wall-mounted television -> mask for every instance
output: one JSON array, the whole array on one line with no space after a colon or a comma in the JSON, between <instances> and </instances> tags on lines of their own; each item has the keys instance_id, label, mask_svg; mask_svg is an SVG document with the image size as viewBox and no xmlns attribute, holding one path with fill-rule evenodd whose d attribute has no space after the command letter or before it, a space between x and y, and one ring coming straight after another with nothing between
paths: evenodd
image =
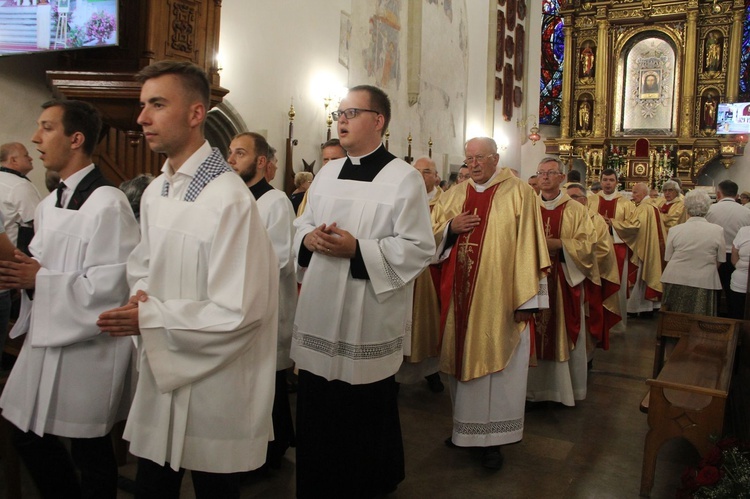
<instances>
[{"instance_id":1,"label":"wall-mounted television","mask_svg":"<svg viewBox=\"0 0 750 499\"><path fill-rule=\"evenodd\" d=\"M717 112L717 134L746 134L750 133L750 102L742 103L720 103Z\"/></svg>"},{"instance_id":2,"label":"wall-mounted television","mask_svg":"<svg viewBox=\"0 0 750 499\"><path fill-rule=\"evenodd\" d=\"M31 0L0 0L0 56L88 48L117 45L118 41L118 0Z\"/></svg>"}]
</instances>

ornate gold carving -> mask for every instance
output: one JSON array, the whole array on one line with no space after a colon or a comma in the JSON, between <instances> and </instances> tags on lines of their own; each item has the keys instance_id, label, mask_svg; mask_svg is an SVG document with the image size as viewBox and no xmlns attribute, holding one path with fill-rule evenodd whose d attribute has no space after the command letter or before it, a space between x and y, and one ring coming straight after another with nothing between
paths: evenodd
<instances>
[{"instance_id":1,"label":"ornate gold carving","mask_svg":"<svg viewBox=\"0 0 750 499\"><path fill-rule=\"evenodd\" d=\"M721 145L721 154L725 156L725 155L734 156L736 153L737 146L736 143L727 143Z\"/></svg>"},{"instance_id":2,"label":"ornate gold carving","mask_svg":"<svg viewBox=\"0 0 750 499\"><path fill-rule=\"evenodd\" d=\"M583 16L576 18L575 23L576 28L582 29L586 28L595 27L596 23L594 16Z\"/></svg>"},{"instance_id":3,"label":"ornate gold carving","mask_svg":"<svg viewBox=\"0 0 750 499\"><path fill-rule=\"evenodd\" d=\"M170 29L171 33L170 40L170 45L172 49L185 53L191 56L195 45L195 38L196 30L195 26L196 8L185 3L175 2L172 7L172 20L170 24Z\"/></svg>"},{"instance_id":4,"label":"ornate gold carving","mask_svg":"<svg viewBox=\"0 0 750 499\"><path fill-rule=\"evenodd\" d=\"M694 149L695 161L695 165L697 170L701 169L704 165L713 159L717 156L719 151L718 148L712 147L697 147Z\"/></svg>"},{"instance_id":5,"label":"ornate gold carving","mask_svg":"<svg viewBox=\"0 0 750 499\"><path fill-rule=\"evenodd\" d=\"M671 5L667 5L659 6L653 9L654 15L666 15L682 13L686 12L686 4L679 4L675 5L673 4Z\"/></svg>"},{"instance_id":6,"label":"ornate gold carving","mask_svg":"<svg viewBox=\"0 0 750 499\"><path fill-rule=\"evenodd\" d=\"M623 10L610 10L607 17L611 20L625 19L636 18L641 18L645 17L643 11L639 8Z\"/></svg>"}]
</instances>

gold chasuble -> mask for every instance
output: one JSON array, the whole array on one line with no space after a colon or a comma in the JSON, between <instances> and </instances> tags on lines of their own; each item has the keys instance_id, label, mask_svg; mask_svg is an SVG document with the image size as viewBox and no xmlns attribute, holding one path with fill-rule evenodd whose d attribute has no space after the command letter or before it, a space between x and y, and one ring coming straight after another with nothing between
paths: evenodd
<instances>
[{"instance_id":1,"label":"gold chasuble","mask_svg":"<svg viewBox=\"0 0 750 499\"><path fill-rule=\"evenodd\" d=\"M415 280L412 320L411 349L411 355L404 358L405 362L418 363L428 358L439 356L440 316L440 305L438 295L440 283L440 264L428 266ZM433 198L429 200L430 210L431 212L444 191L436 186L436 192Z\"/></svg>"},{"instance_id":2,"label":"gold chasuble","mask_svg":"<svg viewBox=\"0 0 750 499\"><path fill-rule=\"evenodd\" d=\"M589 202L588 206L591 213L597 213L607 220L623 222L631 216L635 209L634 204L617 192L610 196L606 196L601 190L595 197L589 198ZM627 293L629 297L630 289L634 286L638 269L636 264L628 266L628 275L623 278L622 274L626 258L632 262L633 258L633 252L624 242L616 239L613 240L620 279L620 283L627 283ZM617 237L622 238L618 232Z\"/></svg>"},{"instance_id":3,"label":"gold chasuble","mask_svg":"<svg viewBox=\"0 0 750 499\"><path fill-rule=\"evenodd\" d=\"M538 359L563 362L569 360L571 351L576 347L581 327L581 296L584 290L583 282L590 281L599 285L599 278L593 250L594 242L594 231L587 208L573 200L564 192L554 203L554 208L548 209L553 204L542 200L541 209L542 221L546 238L561 239L563 248L551 256L551 269L547 279L550 307L535 314L536 355ZM563 267L567 264L567 275Z\"/></svg>"},{"instance_id":4,"label":"gold chasuble","mask_svg":"<svg viewBox=\"0 0 750 499\"><path fill-rule=\"evenodd\" d=\"M618 296L620 285L620 274L612 240L608 226L600 214L589 212L595 231L596 239L594 249L600 281L598 285L590 280L586 280L586 301L588 305L587 329L594 341L592 348L596 346L605 350L609 349L609 332L612 327L621 321L621 314Z\"/></svg>"},{"instance_id":5,"label":"gold chasuble","mask_svg":"<svg viewBox=\"0 0 750 499\"><path fill-rule=\"evenodd\" d=\"M521 334L527 324L514 322L514 312L540 292L539 284L550 264L536 195L530 186L516 177L507 169L500 169L484 187L484 192L478 192L472 179L455 186L442 195L432 213L433 228L438 246L441 242L446 226L455 216L468 211L481 217L480 225L470 232L459 235L452 246L450 256L443 264L441 280L441 319L443 324L440 370L454 376L461 381L467 381L501 371L506 367L520 341Z\"/></svg>"},{"instance_id":6,"label":"gold chasuble","mask_svg":"<svg viewBox=\"0 0 750 499\"><path fill-rule=\"evenodd\" d=\"M682 199L677 198L671 203L662 203L659 207L662 221L667 232L676 225L683 223L687 220L687 214Z\"/></svg>"},{"instance_id":7,"label":"gold chasuble","mask_svg":"<svg viewBox=\"0 0 750 499\"><path fill-rule=\"evenodd\" d=\"M613 226L620 236L633 251L638 264L641 268L641 279L646 283L645 300L660 301L662 293L661 275L665 266L664 255L666 236L666 230L661 220L659 209L651 198L645 198L636 208L629 219L622 222L613 220Z\"/></svg>"}]
</instances>

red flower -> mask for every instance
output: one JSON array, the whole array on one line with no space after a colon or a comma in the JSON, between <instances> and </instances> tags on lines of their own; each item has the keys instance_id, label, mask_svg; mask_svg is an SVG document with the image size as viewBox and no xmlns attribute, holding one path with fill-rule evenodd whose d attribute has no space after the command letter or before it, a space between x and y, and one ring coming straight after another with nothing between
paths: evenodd
<instances>
[{"instance_id":1,"label":"red flower","mask_svg":"<svg viewBox=\"0 0 750 499\"><path fill-rule=\"evenodd\" d=\"M695 481L701 486L707 486L712 485L719 481L721 477L719 470L714 466L706 466L699 471Z\"/></svg>"},{"instance_id":2,"label":"red flower","mask_svg":"<svg viewBox=\"0 0 750 499\"><path fill-rule=\"evenodd\" d=\"M724 447L717 446L712 449L700 463L700 467L707 466L717 466L720 464L722 456L722 450Z\"/></svg>"}]
</instances>

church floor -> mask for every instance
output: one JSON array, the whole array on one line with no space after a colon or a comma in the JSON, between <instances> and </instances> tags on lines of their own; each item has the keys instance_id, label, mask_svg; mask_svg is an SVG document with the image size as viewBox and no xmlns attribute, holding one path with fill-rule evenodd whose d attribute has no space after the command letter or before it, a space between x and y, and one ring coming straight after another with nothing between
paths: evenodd
<instances>
[{"instance_id":1,"label":"church floor","mask_svg":"<svg viewBox=\"0 0 750 499\"><path fill-rule=\"evenodd\" d=\"M523 442L502 448L506 463L501 471L491 472L481 467L481 453L473 449L450 449L443 442L451 434L451 410L449 393L433 394L427 388L427 382L401 386L399 403L406 462L406 478L389 498L633 498L639 495L644 439L648 428L645 414L639 412L639 404L646 392L645 380L651 373L657 319L629 319L627 334L613 335L610 351L596 351L593 369L589 375L587 398L572 409L557 405L527 412ZM664 445L659 456L651 498L673 498L680 481L680 475L686 466L697 461L697 452L686 442L675 440ZM294 498L294 450L290 448L280 469L243 485L242 498ZM182 498L193 498L192 487L186 474ZM135 467L134 462L121 468L122 475L134 477ZM36 497L27 478L24 482L24 497ZM117 499L126 499L133 496L121 491Z\"/></svg>"}]
</instances>

